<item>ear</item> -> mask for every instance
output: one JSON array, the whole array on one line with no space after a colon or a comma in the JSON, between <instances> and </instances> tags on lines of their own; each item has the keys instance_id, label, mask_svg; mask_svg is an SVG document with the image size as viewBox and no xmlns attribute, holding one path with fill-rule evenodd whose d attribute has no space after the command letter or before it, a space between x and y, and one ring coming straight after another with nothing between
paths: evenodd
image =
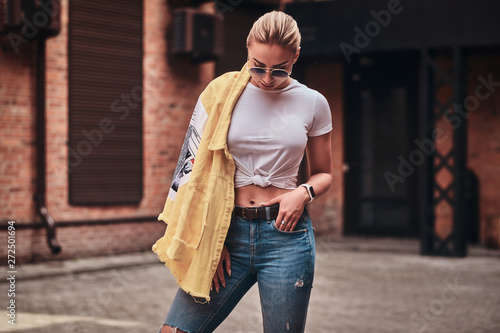
<instances>
[{"instance_id":1,"label":"ear","mask_svg":"<svg viewBox=\"0 0 500 333\"><path fill-rule=\"evenodd\" d=\"M294 62L293 60L294 64L296 62L298 58L300 53L301 47L299 46L294 56Z\"/></svg>"}]
</instances>

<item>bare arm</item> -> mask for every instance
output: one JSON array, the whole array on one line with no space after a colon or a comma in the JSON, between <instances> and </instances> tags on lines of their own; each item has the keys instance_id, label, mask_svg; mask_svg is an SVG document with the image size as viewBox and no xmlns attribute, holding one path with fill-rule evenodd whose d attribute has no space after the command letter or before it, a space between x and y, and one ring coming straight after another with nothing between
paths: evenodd
<instances>
[{"instance_id":1,"label":"bare arm","mask_svg":"<svg viewBox=\"0 0 500 333\"><path fill-rule=\"evenodd\" d=\"M327 192L330 187L332 182L331 151L331 132L317 137L309 138L307 149L308 164L311 175L307 183L313 186L316 196L320 196Z\"/></svg>"},{"instance_id":2,"label":"bare arm","mask_svg":"<svg viewBox=\"0 0 500 333\"><path fill-rule=\"evenodd\" d=\"M331 154L331 131L330 133L315 137L309 137L306 149L310 174L311 175L307 183L313 186L317 198L327 192L331 185L332 181ZM280 210L276 222L276 226L283 231L289 231L294 230L298 221L307 202L309 202L309 197L307 191L304 187L300 186L294 190L278 196L262 204L266 206L271 204L280 203ZM287 223L282 225L280 221L284 221Z\"/></svg>"}]
</instances>

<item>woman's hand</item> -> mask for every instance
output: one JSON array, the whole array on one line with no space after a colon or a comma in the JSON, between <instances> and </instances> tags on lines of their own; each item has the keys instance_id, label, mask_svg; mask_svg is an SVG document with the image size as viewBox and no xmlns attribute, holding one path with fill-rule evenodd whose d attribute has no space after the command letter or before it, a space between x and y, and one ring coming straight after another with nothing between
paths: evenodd
<instances>
[{"instance_id":1,"label":"woman's hand","mask_svg":"<svg viewBox=\"0 0 500 333\"><path fill-rule=\"evenodd\" d=\"M225 262L225 267L227 272L230 277L231 275L231 268L230 255L227 249L226 245L224 245L223 248L217 269L213 278L213 280L211 285L211 289L212 291L215 284L215 288L218 293L220 289L220 285L221 283L224 288L226 286L223 268L223 262Z\"/></svg>"},{"instance_id":2,"label":"woman's hand","mask_svg":"<svg viewBox=\"0 0 500 333\"><path fill-rule=\"evenodd\" d=\"M279 203L279 210L276 222L276 226L279 230L286 231L292 231L294 230L307 202L309 202L309 196L307 191L302 185L291 191L280 195L268 201L260 204L263 206L268 206Z\"/></svg>"},{"instance_id":3,"label":"woman's hand","mask_svg":"<svg viewBox=\"0 0 500 333\"><path fill-rule=\"evenodd\" d=\"M307 145L307 158L309 169L311 176L306 183L313 186L317 198L327 192L332 182L331 151L331 132L315 137L309 137ZM280 204L278 216L276 222L276 226L279 230L286 231L291 231L295 230L296 225L303 211L305 204L310 200L306 187L300 186L294 190L283 194L261 204L263 206L268 206L276 203Z\"/></svg>"}]
</instances>

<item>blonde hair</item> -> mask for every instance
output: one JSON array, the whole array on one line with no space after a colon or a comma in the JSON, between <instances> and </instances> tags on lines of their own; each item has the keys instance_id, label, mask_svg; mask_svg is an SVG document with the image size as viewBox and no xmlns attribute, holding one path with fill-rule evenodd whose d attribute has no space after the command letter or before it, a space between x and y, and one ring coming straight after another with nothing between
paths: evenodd
<instances>
[{"instance_id":1,"label":"blonde hair","mask_svg":"<svg viewBox=\"0 0 500 333\"><path fill-rule=\"evenodd\" d=\"M289 15L281 11L273 11L265 14L255 21L251 29L247 38L246 46L249 47L253 41L266 44L274 44L285 47L295 52L300 47L301 35L296 21Z\"/></svg>"}]
</instances>

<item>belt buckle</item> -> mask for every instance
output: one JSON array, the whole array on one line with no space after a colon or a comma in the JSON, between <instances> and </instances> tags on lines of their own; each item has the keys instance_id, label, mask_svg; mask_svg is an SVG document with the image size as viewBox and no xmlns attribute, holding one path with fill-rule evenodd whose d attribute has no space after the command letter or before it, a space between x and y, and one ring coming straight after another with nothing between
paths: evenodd
<instances>
[{"instance_id":1,"label":"belt buckle","mask_svg":"<svg viewBox=\"0 0 500 333\"><path fill-rule=\"evenodd\" d=\"M249 219L250 220L256 217L257 217L257 212L258 212L257 208L259 207L253 207L251 208L243 208L242 211L242 215L245 219ZM253 212L254 212L253 217L247 217L245 213L248 209L250 213L251 212L252 212L252 208L254 209ZM251 213L250 215L252 215Z\"/></svg>"}]
</instances>

